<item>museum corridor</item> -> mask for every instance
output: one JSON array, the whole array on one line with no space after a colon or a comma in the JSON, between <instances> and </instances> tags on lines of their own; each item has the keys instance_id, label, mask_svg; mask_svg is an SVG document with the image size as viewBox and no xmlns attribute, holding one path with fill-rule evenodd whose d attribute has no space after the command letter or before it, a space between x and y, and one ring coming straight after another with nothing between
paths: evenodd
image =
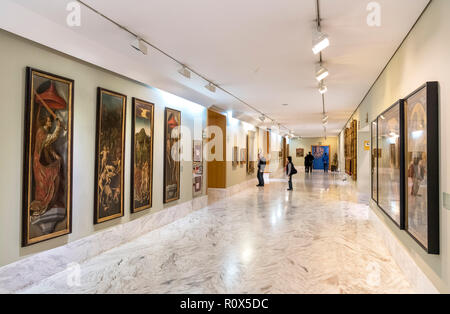
<instances>
[{"instance_id":1,"label":"museum corridor","mask_svg":"<svg viewBox=\"0 0 450 314\"><path fill-rule=\"evenodd\" d=\"M294 182L294 192L286 191L287 184L284 178L273 179L265 188L251 187L227 199L214 203L179 220L106 252L81 264L81 275L80 286L67 286L68 271L59 273L19 292L26 293L411 293L412 289L368 219L368 196L357 192L355 184L350 181L344 181L344 175L316 172L311 175L299 174Z\"/></svg>"}]
</instances>

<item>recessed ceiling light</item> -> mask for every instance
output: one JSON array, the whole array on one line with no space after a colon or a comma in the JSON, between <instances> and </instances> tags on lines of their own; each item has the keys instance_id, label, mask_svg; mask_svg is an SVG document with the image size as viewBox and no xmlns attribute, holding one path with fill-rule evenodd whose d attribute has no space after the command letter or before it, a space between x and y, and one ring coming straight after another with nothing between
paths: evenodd
<instances>
[{"instance_id":1,"label":"recessed ceiling light","mask_svg":"<svg viewBox=\"0 0 450 314\"><path fill-rule=\"evenodd\" d=\"M288 106L290 104L282 104L282 106Z\"/></svg>"}]
</instances>

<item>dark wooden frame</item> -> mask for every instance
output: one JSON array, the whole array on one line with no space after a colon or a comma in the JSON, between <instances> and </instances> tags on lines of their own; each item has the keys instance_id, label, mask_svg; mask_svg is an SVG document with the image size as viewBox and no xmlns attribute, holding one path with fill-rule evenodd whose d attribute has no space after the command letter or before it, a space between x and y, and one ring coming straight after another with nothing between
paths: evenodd
<instances>
[{"instance_id":1,"label":"dark wooden frame","mask_svg":"<svg viewBox=\"0 0 450 314\"><path fill-rule=\"evenodd\" d=\"M98 224L115 219L119 218L124 216L124 197L125 187L124 183L125 173L125 154L126 156L125 148L126 126L126 118L127 96L113 91L98 87L97 90L97 103L96 126L96 138L95 161L94 193L94 224ZM99 165L100 160L99 159L100 147L99 149L100 142L101 112L101 101L103 92L112 95L123 98L123 106L122 113L123 111L122 132L122 148L121 173L122 171L121 180L121 212L117 214L107 217L99 218L98 197L99 190L98 189Z\"/></svg>"},{"instance_id":2,"label":"dark wooden frame","mask_svg":"<svg viewBox=\"0 0 450 314\"><path fill-rule=\"evenodd\" d=\"M440 207L439 168L439 115L439 86L438 82L427 82L405 98L404 99L406 107L407 100L419 92L426 88L427 92L427 182L427 235L428 242L426 246L422 243L408 231L406 222L407 218L407 202L406 193L408 193L407 188L404 189L405 206L405 231L429 254L440 255L440 221L439 223ZM405 106L404 115L404 131L405 139L403 155L406 161L407 147L406 137L407 119L407 112ZM407 170L405 164L403 170L403 178L406 182Z\"/></svg>"},{"instance_id":3,"label":"dark wooden frame","mask_svg":"<svg viewBox=\"0 0 450 314\"><path fill-rule=\"evenodd\" d=\"M403 172L405 167L404 150L404 138L404 100L399 100L392 105L381 113L373 122L377 121L377 133L376 137L377 141L376 145L377 153L377 160L376 164L377 174L377 200L373 199L373 190L372 192L373 185L371 185L371 196L372 200L376 203L381 210L400 230L405 230L405 207L404 190L405 190L404 173ZM384 208L380 205L379 200L379 145L378 141L379 135L379 125L380 117L384 115L397 106L399 106L399 130L400 134L399 141L400 174L400 187L399 191L400 207L400 216L399 218L400 222L395 221ZM372 129L371 130L371 142L373 138ZM373 184L373 181L370 183Z\"/></svg>"},{"instance_id":4,"label":"dark wooden frame","mask_svg":"<svg viewBox=\"0 0 450 314\"><path fill-rule=\"evenodd\" d=\"M72 233L72 223L73 197L72 193L73 187L73 148L74 108L74 80L26 66L26 81L25 104L24 124L25 128L24 141L23 175L22 198L22 247L25 247ZM33 105L32 98L32 88L33 90L32 77L35 72L49 77L49 79L53 78L57 80L65 81L70 84L69 89L71 93L71 103L68 104L69 110L68 120L70 120L68 127L68 141L67 146L68 150L68 161L67 168L68 175L67 182L69 186L67 190L67 228L62 232L58 232L53 235L51 234L39 237L34 241L30 241L28 229L29 223L29 208L30 178L30 171L32 171L30 154L33 153L30 148L32 137L32 125L29 124L32 122L31 110Z\"/></svg>"},{"instance_id":5,"label":"dark wooden frame","mask_svg":"<svg viewBox=\"0 0 450 314\"><path fill-rule=\"evenodd\" d=\"M164 204L166 204L173 201L179 200L181 195L181 161L178 161L178 193L177 197L170 199L167 198L166 191L166 175L167 167L166 163L167 157L167 151L166 147L167 143L167 135L168 127L167 122L168 114L167 116L168 111L176 112L179 113L180 117L180 121L179 122L181 127L182 116L181 115L181 111L165 107L164 122L164 169L163 174L164 172L163 189L163 198ZM178 141L181 141L181 132L180 132Z\"/></svg>"},{"instance_id":6,"label":"dark wooden frame","mask_svg":"<svg viewBox=\"0 0 450 314\"><path fill-rule=\"evenodd\" d=\"M132 105L131 140L131 151L130 184L130 211L132 214L146 210L152 208L153 194L153 175L154 153L154 109L155 105L153 103L133 97L132 100ZM150 204L139 208L135 208L134 197L134 178L135 156L135 140L136 106L136 102L144 104L151 108L151 142L150 144L151 148L150 161L151 159L150 172Z\"/></svg>"}]
</instances>

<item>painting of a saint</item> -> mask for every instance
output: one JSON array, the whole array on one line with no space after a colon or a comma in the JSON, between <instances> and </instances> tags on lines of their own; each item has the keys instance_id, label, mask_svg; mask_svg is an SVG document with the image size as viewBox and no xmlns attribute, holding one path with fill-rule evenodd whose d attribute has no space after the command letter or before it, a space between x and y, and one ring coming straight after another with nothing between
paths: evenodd
<instances>
[{"instance_id":1,"label":"painting of a saint","mask_svg":"<svg viewBox=\"0 0 450 314\"><path fill-rule=\"evenodd\" d=\"M126 96L100 88L98 88L97 117L96 156L96 166L95 185L94 224L100 223L123 216L124 212L124 168L125 132Z\"/></svg>"},{"instance_id":2,"label":"painting of a saint","mask_svg":"<svg viewBox=\"0 0 450 314\"><path fill-rule=\"evenodd\" d=\"M131 212L135 213L152 207L152 184L153 162L153 141L154 119L154 104L133 98L132 131L132 156L131 160L132 164L131 183Z\"/></svg>"},{"instance_id":3,"label":"painting of a saint","mask_svg":"<svg viewBox=\"0 0 450 314\"><path fill-rule=\"evenodd\" d=\"M165 152L164 175L164 203L166 203L180 199L180 145L181 136L180 132L181 120L181 112L173 109L166 108L165 113Z\"/></svg>"},{"instance_id":4,"label":"painting of a saint","mask_svg":"<svg viewBox=\"0 0 450 314\"><path fill-rule=\"evenodd\" d=\"M26 246L71 233L72 195L72 149L73 127L73 104L74 82L75 81L27 67L27 97L25 114L26 118L25 143L25 156L23 206L23 236L22 245Z\"/></svg>"}]
</instances>

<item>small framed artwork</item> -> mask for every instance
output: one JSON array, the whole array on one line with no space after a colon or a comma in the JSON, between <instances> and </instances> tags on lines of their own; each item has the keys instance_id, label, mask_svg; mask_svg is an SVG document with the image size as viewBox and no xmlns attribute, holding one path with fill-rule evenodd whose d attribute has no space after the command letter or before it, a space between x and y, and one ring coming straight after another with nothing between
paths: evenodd
<instances>
[{"instance_id":1,"label":"small framed artwork","mask_svg":"<svg viewBox=\"0 0 450 314\"><path fill-rule=\"evenodd\" d=\"M132 102L132 125L131 152L130 197L131 202L130 207L131 213L136 213L148 209L152 207L152 194L153 158L154 119L154 104L133 97Z\"/></svg>"},{"instance_id":2,"label":"small framed artwork","mask_svg":"<svg viewBox=\"0 0 450 314\"><path fill-rule=\"evenodd\" d=\"M203 160L203 142L198 140L194 140L193 143L193 162L202 162Z\"/></svg>"},{"instance_id":3,"label":"small framed artwork","mask_svg":"<svg viewBox=\"0 0 450 314\"><path fill-rule=\"evenodd\" d=\"M94 225L124 216L124 165L126 108L127 96L98 87L97 112L96 151L94 210Z\"/></svg>"},{"instance_id":4,"label":"small framed artwork","mask_svg":"<svg viewBox=\"0 0 450 314\"><path fill-rule=\"evenodd\" d=\"M202 176L197 176L195 177L194 178L194 194L197 194L201 193L202 189Z\"/></svg>"},{"instance_id":5,"label":"small framed artwork","mask_svg":"<svg viewBox=\"0 0 450 314\"><path fill-rule=\"evenodd\" d=\"M233 167L237 167L239 163L239 147L235 146L233 148L232 165Z\"/></svg>"},{"instance_id":6,"label":"small framed artwork","mask_svg":"<svg viewBox=\"0 0 450 314\"><path fill-rule=\"evenodd\" d=\"M180 143L181 135L180 131L181 121L181 112L170 108L165 108L164 133L164 148L164 189L163 193L164 199L164 203L168 203L180 199Z\"/></svg>"},{"instance_id":7,"label":"small framed artwork","mask_svg":"<svg viewBox=\"0 0 450 314\"><path fill-rule=\"evenodd\" d=\"M439 254L440 250L439 239L439 140L438 93L438 82L428 82L405 98L405 168L406 228L407 232L430 254Z\"/></svg>"},{"instance_id":8,"label":"small framed artwork","mask_svg":"<svg viewBox=\"0 0 450 314\"><path fill-rule=\"evenodd\" d=\"M304 149L302 148L297 148L296 151L296 157L299 158L304 157Z\"/></svg>"},{"instance_id":9,"label":"small framed artwork","mask_svg":"<svg viewBox=\"0 0 450 314\"><path fill-rule=\"evenodd\" d=\"M72 219L73 127L74 93L74 80L27 67L26 72L26 93L23 186L23 222L22 245L27 246L71 233L72 225Z\"/></svg>"}]
</instances>

